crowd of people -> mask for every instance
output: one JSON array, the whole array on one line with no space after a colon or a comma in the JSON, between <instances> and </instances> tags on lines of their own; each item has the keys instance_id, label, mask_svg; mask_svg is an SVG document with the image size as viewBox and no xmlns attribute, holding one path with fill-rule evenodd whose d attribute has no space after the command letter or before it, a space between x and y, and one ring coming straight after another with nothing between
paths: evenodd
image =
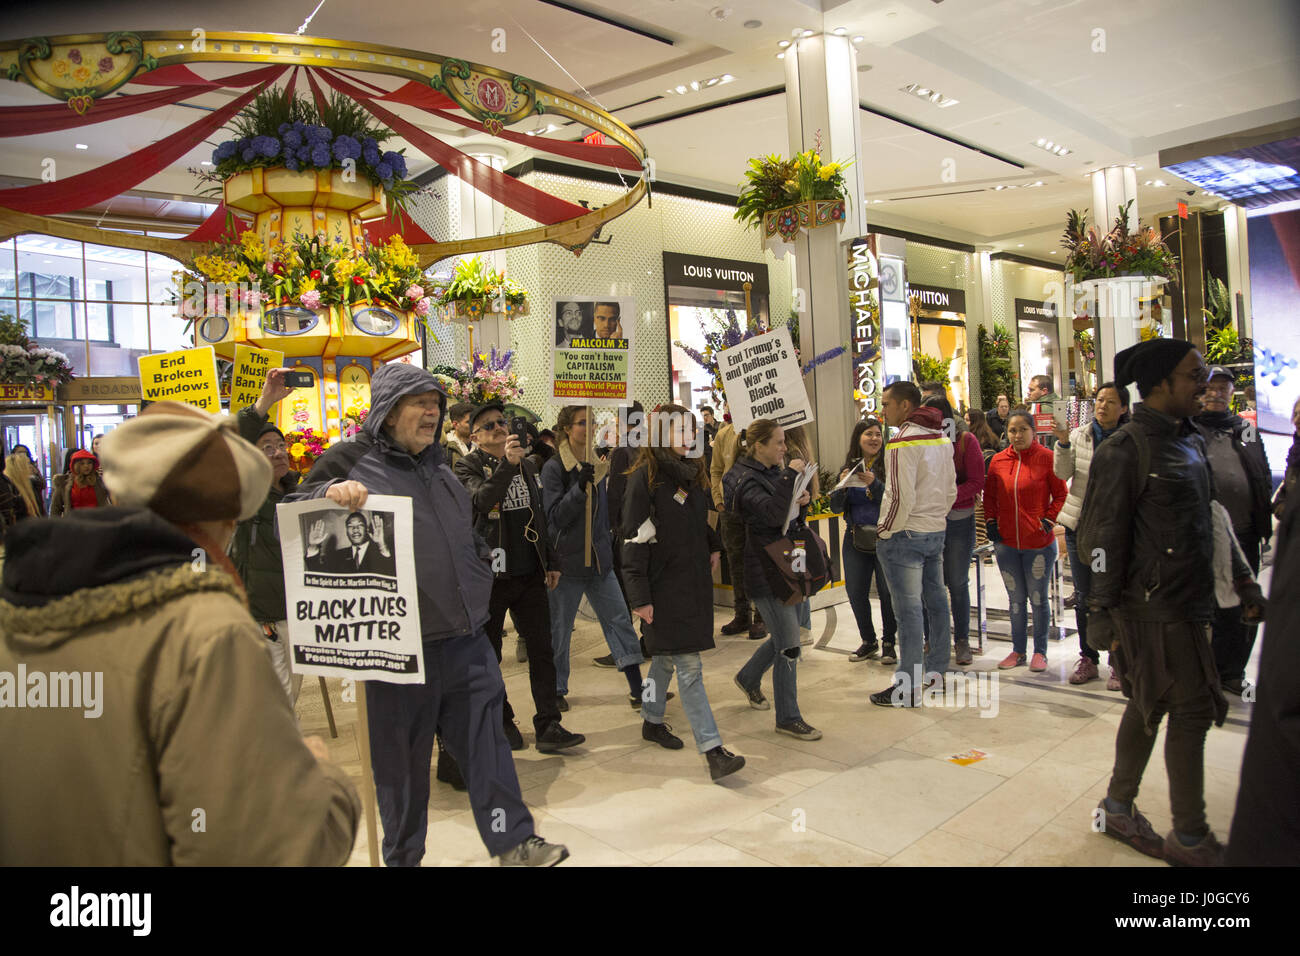
<instances>
[{"instance_id":1,"label":"crowd of people","mask_svg":"<svg viewBox=\"0 0 1300 956\"><path fill-rule=\"evenodd\" d=\"M68 457L49 489L22 445L5 458L0 514L7 529L0 603L0 666L105 672L105 695L134 703L89 730L76 713L13 712L0 751L4 765L35 768L0 784L11 825L0 829L0 860L34 863L344 863L352 849L361 809L355 788L318 738L302 738L293 711L302 677L292 672L277 504L323 498L349 511L341 558L311 533L307 561L387 568L395 558L362 511L370 494L410 497L425 682L368 682L369 744L387 865L417 865L424 859L431 777L466 791L483 845L503 865L554 866L569 852L537 835L511 757L526 746L500 672L507 615L517 632L516 658L527 663L537 751L564 755L587 740L562 722L583 719L571 700L571 635L584 597L610 650L592 663L621 671L644 740L674 751L685 745L665 719L674 677L695 746L713 781L743 771L746 758L727 749L704 688L703 665L717 634L760 642L731 681L752 709L774 712L774 732L807 742L823 737L800 710L797 669L812 632L808 594L787 594L789 570L775 553L820 493L805 432L759 418L740 431L710 408L634 405L624 421L659 441L598 440L588 407L563 407L553 428L516 432L503 404L450 404L436 377L413 365L388 364L374 372L370 413L359 436L331 447L301 478L270 412L291 393L283 369L270 371L259 402L231 418L160 402ZM942 383L892 382L881 394L881 416L855 422L829 505L843 516L842 573L860 644L848 660L895 666L890 685L868 696L878 706L913 708L972 660L969 571L980 535L990 540L1009 598L1012 650L996 667L1048 670L1049 584L1063 550L1069 565L1080 650L1069 683L1097 681L1107 652L1107 688L1127 697L1110 785L1101 805L1107 835L1175 864L1217 865L1226 854L1204 817L1202 750L1212 723L1223 723L1227 694L1255 699L1244 673L1266 605L1255 577L1277 520L1294 529L1300 464L1300 402L1292 414L1297 434L1277 496L1255 428L1229 410L1233 377L1183 341L1156 339L1118 354L1114 378L1095 390L1091 421L1066 429L1048 376L1035 376L1023 403L1001 394L993 408L955 414ZM1279 689L1243 773L1270 786L1234 824L1236 862L1267 861L1280 851L1259 829L1269 819L1297 828L1295 800L1279 799L1266 763L1298 752L1285 710L1296 691L1267 674ZM1133 802L1163 717L1174 830L1159 837ZM732 585L734 617L714 626L714 575ZM71 788L52 779L72 767L96 779ZM63 824L72 819L104 821L74 839ZM192 807L203 807L207 830L193 828ZM879 595L879 630L869 593Z\"/></svg>"}]
</instances>

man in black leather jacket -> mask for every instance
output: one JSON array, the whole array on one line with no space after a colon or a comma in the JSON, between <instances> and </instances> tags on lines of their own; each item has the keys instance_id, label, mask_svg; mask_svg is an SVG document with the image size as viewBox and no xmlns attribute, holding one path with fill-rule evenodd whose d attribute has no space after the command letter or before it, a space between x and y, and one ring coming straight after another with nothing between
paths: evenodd
<instances>
[{"instance_id":1,"label":"man in black leather jacket","mask_svg":"<svg viewBox=\"0 0 1300 956\"><path fill-rule=\"evenodd\" d=\"M1134 409L1131 422L1095 451L1080 525L1079 546L1093 566L1088 622L1089 643L1114 652L1128 703L1117 734L1115 765L1102 810L1103 832L1157 858L1184 865L1221 865L1224 851L1207 825L1203 796L1203 747L1211 722L1222 725L1226 710L1209 643L1209 624L1215 609L1211 502L1212 485L1202 440L1188 419L1199 411L1198 398L1205 390L1208 372L1200 353L1182 340L1154 339L1120 352L1115 359L1116 383L1136 382L1142 403ZM1169 714L1165 755L1174 828L1162 842L1133 802L1154 744L1159 722Z\"/></svg>"},{"instance_id":2,"label":"man in black leather jacket","mask_svg":"<svg viewBox=\"0 0 1300 956\"><path fill-rule=\"evenodd\" d=\"M1202 400L1203 410L1193 422L1206 443L1208 461L1214 480L1217 501L1225 507L1231 519L1235 535L1255 576L1259 573L1261 548L1272 536L1271 474L1263 442L1254 425L1229 410L1234 380L1231 371L1217 365L1209 370L1209 382ZM1225 690L1241 697L1245 684L1245 670L1256 640L1257 626L1244 623L1239 606L1216 609L1212 627L1212 645L1219 675Z\"/></svg>"},{"instance_id":3,"label":"man in black leather jacket","mask_svg":"<svg viewBox=\"0 0 1300 956\"><path fill-rule=\"evenodd\" d=\"M472 411L470 426L475 450L457 460L453 472L471 494L476 530L492 549L494 578L486 631L500 663L505 614L509 609L527 648L530 686L536 710L534 721L538 751L548 754L582 744L586 737L568 732L560 723L547 593L560 579L558 555L549 547L542 495L534 466L526 458L527 451L513 434L507 436L507 423L501 403L489 402ZM507 699L502 703L506 734L514 750L526 746L514 722L514 713Z\"/></svg>"}]
</instances>

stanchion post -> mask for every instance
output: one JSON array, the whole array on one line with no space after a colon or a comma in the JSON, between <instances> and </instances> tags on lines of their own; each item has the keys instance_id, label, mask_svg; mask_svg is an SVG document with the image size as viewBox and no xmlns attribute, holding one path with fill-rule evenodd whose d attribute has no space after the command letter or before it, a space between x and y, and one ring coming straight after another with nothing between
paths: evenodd
<instances>
[{"instance_id":1,"label":"stanchion post","mask_svg":"<svg viewBox=\"0 0 1300 956\"><path fill-rule=\"evenodd\" d=\"M357 734L362 766L362 800L365 819L370 865L374 867L380 867L380 853L376 812L376 793L371 762L365 682L357 680Z\"/></svg>"}]
</instances>

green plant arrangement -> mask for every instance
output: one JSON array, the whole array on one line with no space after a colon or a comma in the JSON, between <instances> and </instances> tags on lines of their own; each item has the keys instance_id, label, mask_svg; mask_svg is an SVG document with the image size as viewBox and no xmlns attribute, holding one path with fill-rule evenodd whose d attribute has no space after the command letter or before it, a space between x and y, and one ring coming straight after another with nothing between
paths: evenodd
<instances>
[{"instance_id":1,"label":"green plant arrangement","mask_svg":"<svg viewBox=\"0 0 1300 956\"><path fill-rule=\"evenodd\" d=\"M55 350L41 347L31 342L24 321L6 313L0 313L0 382L38 389L53 388L72 381L74 376L69 358L64 354Z\"/></svg>"},{"instance_id":2,"label":"green plant arrangement","mask_svg":"<svg viewBox=\"0 0 1300 956\"><path fill-rule=\"evenodd\" d=\"M913 352L913 372L917 383L933 381L941 383L946 389L950 383L949 362L918 352Z\"/></svg>"},{"instance_id":3,"label":"green plant arrangement","mask_svg":"<svg viewBox=\"0 0 1300 956\"><path fill-rule=\"evenodd\" d=\"M493 302L503 299L505 304L503 314L507 318L528 313L525 290L514 281L492 267L481 257L476 256L458 261L448 284L442 286L436 303L444 309L453 310L456 315L474 317L493 311Z\"/></svg>"},{"instance_id":4,"label":"green plant arrangement","mask_svg":"<svg viewBox=\"0 0 1300 956\"><path fill-rule=\"evenodd\" d=\"M407 177L407 165L402 151L382 151L381 144L395 134L373 120L360 104L336 92L319 107L309 98L294 96L279 88L262 93L230 123L234 138L221 142L212 153L213 170L199 172L200 178L215 184L214 189L237 174L259 167L282 167L294 172L324 169L350 169L383 189L392 210L401 210L407 197L419 187Z\"/></svg>"},{"instance_id":5,"label":"green plant arrangement","mask_svg":"<svg viewBox=\"0 0 1300 956\"><path fill-rule=\"evenodd\" d=\"M982 407L991 408L995 406L998 393L1004 393L1013 398L1019 394L1018 381L1014 365L1011 333L1004 325L995 324L991 333L985 326L980 326L977 333L977 340L979 356Z\"/></svg>"},{"instance_id":6,"label":"green plant arrangement","mask_svg":"<svg viewBox=\"0 0 1300 956\"><path fill-rule=\"evenodd\" d=\"M1205 279L1205 298L1208 308L1203 308L1207 332L1222 329L1229 325L1231 321L1231 300L1226 285L1207 271Z\"/></svg>"},{"instance_id":7,"label":"green plant arrangement","mask_svg":"<svg viewBox=\"0 0 1300 956\"><path fill-rule=\"evenodd\" d=\"M777 235L791 242L802 229L844 221L848 192L844 174L851 162L823 162L821 156L821 140L818 132L815 148L799 153L788 160L776 154L750 159L737 200L734 218L751 227L762 229L765 240Z\"/></svg>"},{"instance_id":8,"label":"green plant arrangement","mask_svg":"<svg viewBox=\"0 0 1300 956\"><path fill-rule=\"evenodd\" d=\"M1109 232L1101 233L1096 225L1088 226L1087 211L1069 210L1061 244L1067 253L1063 269L1077 283L1093 279L1121 276L1151 276L1176 281L1179 276L1177 259L1155 228L1143 227L1131 232L1128 223L1132 201L1118 207L1118 214Z\"/></svg>"}]
</instances>

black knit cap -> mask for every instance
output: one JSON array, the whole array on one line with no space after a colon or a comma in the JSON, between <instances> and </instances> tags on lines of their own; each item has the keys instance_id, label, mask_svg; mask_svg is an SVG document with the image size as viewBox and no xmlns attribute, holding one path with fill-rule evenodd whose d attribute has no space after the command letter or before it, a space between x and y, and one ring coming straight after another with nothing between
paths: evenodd
<instances>
[{"instance_id":1,"label":"black knit cap","mask_svg":"<svg viewBox=\"0 0 1300 956\"><path fill-rule=\"evenodd\" d=\"M502 403L497 401L490 401L474 408L471 416L470 423L471 430L476 427L478 419L486 412L490 410L494 410L500 412L504 417L504 407Z\"/></svg>"},{"instance_id":2,"label":"black knit cap","mask_svg":"<svg viewBox=\"0 0 1300 956\"><path fill-rule=\"evenodd\" d=\"M1187 354L1194 349L1194 345L1186 340L1176 339L1154 338L1125 349L1116 354L1114 361L1114 381L1121 386L1136 382L1140 391L1147 387L1152 387L1168 377Z\"/></svg>"},{"instance_id":3,"label":"black knit cap","mask_svg":"<svg viewBox=\"0 0 1300 956\"><path fill-rule=\"evenodd\" d=\"M262 425L257 435L257 439L259 439L267 433L275 432L283 441L284 437L283 433L272 421L268 421Z\"/></svg>"}]
</instances>

